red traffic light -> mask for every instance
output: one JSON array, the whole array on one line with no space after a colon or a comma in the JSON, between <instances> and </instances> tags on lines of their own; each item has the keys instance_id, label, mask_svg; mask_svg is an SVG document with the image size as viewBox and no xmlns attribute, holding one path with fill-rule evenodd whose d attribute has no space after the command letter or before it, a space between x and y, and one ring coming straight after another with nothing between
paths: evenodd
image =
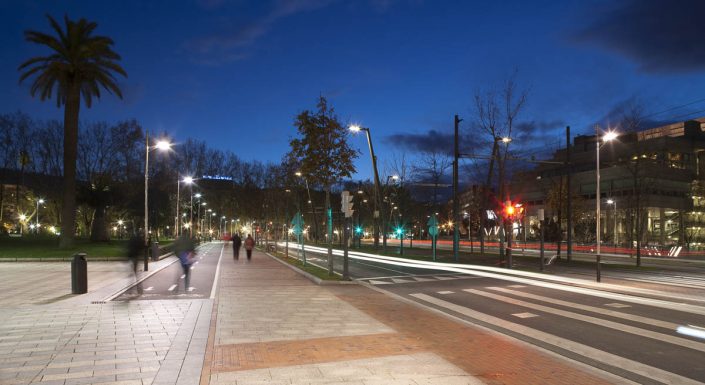
<instances>
[{"instance_id":1,"label":"red traffic light","mask_svg":"<svg viewBox=\"0 0 705 385\"><path fill-rule=\"evenodd\" d=\"M506 201L503 208L502 212L505 219L515 219L522 216L524 211L523 203L519 203L508 201Z\"/></svg>"}]
</instances>

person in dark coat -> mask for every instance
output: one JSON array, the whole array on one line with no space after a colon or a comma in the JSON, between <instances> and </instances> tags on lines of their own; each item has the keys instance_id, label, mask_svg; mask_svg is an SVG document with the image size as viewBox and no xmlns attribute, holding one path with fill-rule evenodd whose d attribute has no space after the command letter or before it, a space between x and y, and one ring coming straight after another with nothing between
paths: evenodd
<instances>
[{"instance_id":1,"label":"person in dark coat","mask_svg":"<svg viewBox=\"0 0 705 385\"><path fill-rule=\"evenodd\" d=\"M127 251L127 256L129 261L131 265L134 276L135 281L138 281L137 269L140 258L144 258L145 249L144 240L140 235L134 234L128 242ZM141 294L142 289L141 285L138 285L138 290Z\"/></svg>"},{"instance_id":2,"label":"person in dark coat","mask_svg":"<svg viewBox=\"0 0 705 385\"><path fill-rule=\"evenodd\" d=\"M239 251L241 247L242 243L242 240L239 234L236 233L232 238L233 248L234 257L236 260L239 259Z\"/></svg>"}]
</instances>

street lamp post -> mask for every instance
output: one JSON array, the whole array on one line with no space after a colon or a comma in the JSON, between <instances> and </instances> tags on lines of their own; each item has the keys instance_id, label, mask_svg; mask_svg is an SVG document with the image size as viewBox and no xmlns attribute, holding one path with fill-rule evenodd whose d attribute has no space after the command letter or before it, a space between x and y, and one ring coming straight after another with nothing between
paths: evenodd
<instances>
[{"instance_id":1,"label":"street lamp post","mask_svg":"<svg viewBox=\"0 0 705 385\"><path fill-rule=\"evenodd\" d=\"M25 214L20 214L19 217L20 222L19 223L20 231L20 235L22 235L23 229L22 221L23 223L27 218Z\"/></svg>"},{"instance_id":2,"label":"street lamp post","mask_svg":"<svg viewBox=\"0 0 705 385\"><path fill-rule=\"evenodd\" d=\"M36 233L39 234L40 225L39 222L39 205L44 203L44 200L40 198L40 199L37 200L36 211L36 223L35 230L36 228Z\"/></svg>"},{"instance_id":3,"label":"street lamp post","mask_svg":"<svg viewBox=\"0 0 705 385\"><path fill-rule=\"evenodd\" d=\"M613 205L614 211L613 217L614 225L613 243L615 248L616 248L618 243L618 239L617 212L617 204L616 200L612 199L608 199L606 203L609 204Z\"/></svg>"},{"instance_id":4,"label":"street lamp post","mask_svg":"<svg viewBox=\"0 0 705 385\"><path fill-rule=\"evenodd\" d=\"M380 194L380 184L378 171L371 138L371 134L369 128L362 127L357 125L353 125L348 128L353 132L365 131L366 135L372 163L374 176L374 183L375 193L373 218L374 226L374 246L376 250L379 245L379 218L384 218L380 213L382 206Z\"/></svg>"},{"instance_id":5,"label":"street lamp post","mask_svg":"<svg viewBox=\"0 0 705 385\"><path fill-rule=\"evenodd\" d=\"M300 171L296 171L295 175L304 179L308 197L308 202L311 207L314 219L314 223L315 239L316 243L318 243L319 232L318 231L318 221L315 206L312 201L309 186L307 180L307 179Z\"/></svg>"},{"instance_id":6,"label":"street lamp post","mask_svg":"<svg viewBox=\"0 0 705 385\"><path fill-rule=\"evenodd\" d=\"M600 130L599 125L595 125L596 149L596 194L595 198L596 202L596 281L601 282L601 261L600 238L601 234L600 217L601 196L600 187L600 150L601 146L600 139ZM602 137L602 141L606 143L607 142L613 140L617 137L617 133L613 132L606 132Z\"/></svg>"},{"instance_id":7,"label":"street lamp post","mask_svg":"<svg viewBox=\"0 0 705 385\"><path fill-rule=\"evenodd\" d=\"M176 235L179 236L181 235L181 226L179 223L179 219L180 197L180 184L182 180L181 179L177 179L177 191L176 214L176 221L175 225L176 231ZM183 183L191 185L193 181L193 178L189 176L183 178ZM194 197L191 197L191 205L192 203L192 198Z\"/></svg>"},{"instance_id":8,"label":"street lamp post","mask_svg":"<svg viewBox=\"0 0 705 385\"><path fill-rule=\"evenodd\" d=\"M148 219L148 191L149 169L149 154L151 150L158 149L163 151L171 148L171 143L163 140L159 141L153 146L149 146L149 136L148 131L145 134L145 174L144 207L144 243L145 247L144 262L144 270L148 271L148 262L147 251L149 246L148 242L149 238Z\"/></svg>"}]
</instances>

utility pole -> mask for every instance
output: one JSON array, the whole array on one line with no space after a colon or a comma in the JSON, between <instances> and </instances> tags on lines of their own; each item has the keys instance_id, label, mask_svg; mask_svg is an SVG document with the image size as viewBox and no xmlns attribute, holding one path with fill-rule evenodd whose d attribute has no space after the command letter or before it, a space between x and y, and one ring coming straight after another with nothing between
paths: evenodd
<instances>
[{"instance_id":1,"label":"utility pole","mask_svg":"<svg viewBox=\"0 0 705 385\"><path fill-rule=\"evenodd\" d=\"M459 123L462 121L457 114L454 117L454 150L453 173L453 248L454 261L458 262L459 244L459 225L460 221L458 193L458 170L460 154L459 151Z\"/></svg>"},{"instance_id":2,"label":"utility pole","mask_svg":"<svg viewBox=\"0 0 705 385\"><path fill-rule=\"evenodd\" d=\"M570 264L572 257L572 233L573 229L572 218L572 200L571 185L570 148L571 143L570 134L570 126L566 126L566 160L565 164L566 172L567 206L567 237L566 254L567 260Z\"/></svg>"}]
</instances>

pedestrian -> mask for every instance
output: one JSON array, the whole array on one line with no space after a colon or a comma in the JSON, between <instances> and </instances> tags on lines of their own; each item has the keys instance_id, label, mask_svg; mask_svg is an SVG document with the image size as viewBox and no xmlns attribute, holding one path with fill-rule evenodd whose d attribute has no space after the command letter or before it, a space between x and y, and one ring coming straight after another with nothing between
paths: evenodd
<instances>
[{"instance_id":1,"label":"pedestrian","mask_svg":"<svg viewBox=\"0 0 705 385\"><path fill-rule=\"evenodd\" d=\"M239 258L239 251L241 247L242 243L242 240L239 234L236 233L232 238L233 246L234 257L237 261Z\"/></svg>"},{"instance_id":2,"label":"pedestrian","mask_svg":"<svg viewBox=\"0 0 705 385\"><path fill-rule=\"evenodd\" d=\"M127 253L128 260L131 265L135 281L138 281L137 270L138 262L141 257L144 257L145 248L144 241L142 237L136 234L134 234L128 242ZM138 291L141 292L141 285L138 285Z\"/></svg>"},{"instance_id":3,"label":"pedestrian","mask_svg":"<svg viewBox=\"0 0 705 385\"><path fill-rule=\"evenodd\" d=\"M249 233L244 243L247 255L247 259L251 261L252 251L254 247L255 243L255 242L251 235Z\"/></svg>"},{"instance_id":4,"label":"pedestrian","mask_svg":"<svg viewBox=\"0 0 705 385\"><path fill-rule=\"evenodd\" d=\"M182 267L183 273L185 280L185 290L188 291L190 284L190 272L193 261L193 257L195 256L195 248L194 243L187 233L183 233L177 240L174 247L174 251L178 258ZM176 289L178 293L178 278L176 283L177 283Z\"/></svg>"}]
</instances>

